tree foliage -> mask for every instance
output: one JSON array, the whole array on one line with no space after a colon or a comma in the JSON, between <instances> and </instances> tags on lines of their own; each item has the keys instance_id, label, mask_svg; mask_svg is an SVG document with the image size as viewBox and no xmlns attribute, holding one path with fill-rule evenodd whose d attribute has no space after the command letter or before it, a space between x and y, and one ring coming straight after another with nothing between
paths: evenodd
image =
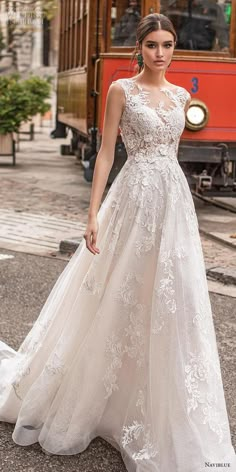
<instances>
[{"instance_id":1,"label":"tree foliage","mask_svg":"<svg viewBox=\"0 0 236 472\"><path fill-rule=\"evenodd\" d=\"M24 80L20 80L20 76L16 74L12 74L11 76L0 76L0 134L4 134L13 132L17 132L22 122L29 120L31 118L38 113L43 114L50 109L50 105L47 101L50 97L51 88L50 79L43 79L37 76L32 76L28 79Z\"/></svg>"}]
</instances>

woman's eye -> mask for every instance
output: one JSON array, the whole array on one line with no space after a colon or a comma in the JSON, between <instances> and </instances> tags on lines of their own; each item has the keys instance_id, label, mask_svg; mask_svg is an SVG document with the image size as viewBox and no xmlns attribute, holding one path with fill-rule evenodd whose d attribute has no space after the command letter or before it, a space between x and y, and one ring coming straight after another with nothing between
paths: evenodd
<instances>
[{"instance_id":1,"label":"woman's eye","mask_svg":"<svg viewBox=\"0 0 236 472\"><path fill-rule=\"evenodd\" d=\"M170 43L168 44L164 44L164 47L168 49L172 47L172 44ZM147 47L150 48L154 48L157 46L154 44L148 44Z\"/></svg>"}]
</instances>

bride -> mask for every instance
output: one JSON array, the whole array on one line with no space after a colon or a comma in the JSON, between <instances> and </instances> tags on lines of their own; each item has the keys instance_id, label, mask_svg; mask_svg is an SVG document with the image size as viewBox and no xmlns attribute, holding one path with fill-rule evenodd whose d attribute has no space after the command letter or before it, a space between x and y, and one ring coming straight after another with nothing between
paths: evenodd
<instances>
[{"instance_id":1,"label":"bride","mask_svg":"<svg viewBox=\"0 0 236 472\"><path fill-rule=\"evenodd\" d=\"M236 459L231 440L220 367L197 219L189 187L177 159L178 143L185 124L185 115L190 99L189 93L183 88L167 81L165 73L171 61L176 41L176 34L170 19L160 14L151 14L141 19L137 29L137 48L140 71L135 77L120 79L110 85L107 99L102 144L97 157L92 187L87 227L83 241L54 286L37 320L17 352L1 341L0 346L0 420L14 424L13 441L23 446L39 442L44 450L54 454L75 454L85 450L93 438L101 436L119 450L129 472L205 472L207 467L215 467L219 471L236 471ZM113 161L115 144L119 126L126 147L128 158L101 205L101 200Z\"/></svg>"}]
</instances>

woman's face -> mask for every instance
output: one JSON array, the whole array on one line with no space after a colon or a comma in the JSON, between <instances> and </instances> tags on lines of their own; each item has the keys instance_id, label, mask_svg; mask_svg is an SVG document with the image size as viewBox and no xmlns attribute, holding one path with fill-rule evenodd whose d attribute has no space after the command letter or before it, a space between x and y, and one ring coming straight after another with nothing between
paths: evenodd
<instances>
[{"instance_id":1,"label":"woman's face","mask_svg":"<svg viewBox=\"0 0 236 472\"><path fill-rule=\"evenodd\" d=\"M175 43L173 35L169 32L164 30L158 30L150 33L146 36L142 42L141 46L142 47L138 46L143 56L144 63L150 70L154 71L165 70L169 65L171 61L174 50Z\"/></svg>"}]
</instances>

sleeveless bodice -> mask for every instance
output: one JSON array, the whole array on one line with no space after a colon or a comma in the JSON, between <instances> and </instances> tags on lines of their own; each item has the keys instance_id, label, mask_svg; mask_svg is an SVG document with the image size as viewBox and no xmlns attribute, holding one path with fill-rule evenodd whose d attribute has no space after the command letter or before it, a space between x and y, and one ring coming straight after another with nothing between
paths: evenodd
<instances>
[{"instance_id":1,"label":"sleeveless bodice","mask_svg":"<svg viewBox=\"0 0 236 472\"><path fill-rule=\"evenodd\" d=\"M172 89L165 87L159 89L158 96L152 97L150 92L145 90L133 79L119 79L115 82L121 85L124 91L126 100L125 107L121 118L120 125L121 136L126 148L128 159L151 161L164 157L173 160L177 160L177 151L180 137L184 129L185 123L185 118L184 107L190 95L184 88L177 86Z\"/></svg>"}]
</instances>

